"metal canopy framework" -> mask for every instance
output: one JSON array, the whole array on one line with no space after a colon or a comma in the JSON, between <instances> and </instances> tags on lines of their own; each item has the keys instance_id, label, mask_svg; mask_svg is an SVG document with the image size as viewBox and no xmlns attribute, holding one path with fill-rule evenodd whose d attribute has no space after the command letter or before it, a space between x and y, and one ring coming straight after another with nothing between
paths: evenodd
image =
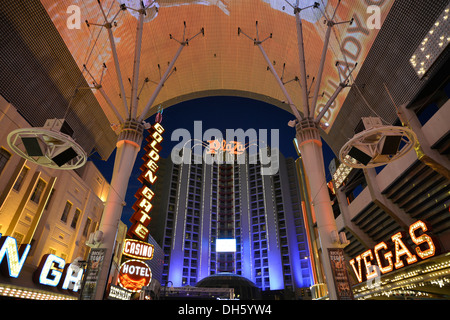
<instances>
[{"instance_id":1,"label":"metal canopy framework","mask_svg":"<svg viewBox=\"0 0 450 320\"><path fill-rule=\"evenodd\" d=\"M238 1L143 1L147 13L142 22L138 23L140 1L107 0L101 1L103 11L99 10L96 0L58 1L43 0L42 3L81 70L86 69L85 77L89 83L102 81L101 89L93 92L110 122L115 123L130 116L144 114L144 119L156 111L156 106L162 103L167 107L177 102L203 96L224 94L251 97L270 102L291 112L297 112L290 108L285 94L280 88L269 70L293 81L285 84L286 92L292 100L291 105L303 114L302 106L317 101L316 115L320 112L326 103L357 63L364 60L379 30L366 27L366 21L370 16L366 4L360 1L342 2L336 11L338 1L301 1L301 8L312 8L300 11L304 43L304 56L299 59L297 28L298 22L291 4L285 1L252 0ZM272 34L271 40L264 43L264 49L271 63L260 54L254 44L238 37L237 29L250 30L254 28L255 21L259 21L259 34ZM204 26L204 41L188 48L178 57L179 42L172 41L170 35L181 38L179 25L184 21L188 24L184 34L195 34ZM71 12L64 14L70 5L77 5L81 10L82 22L88 20L90 27L82 23L79 29L69 29L66 22ZM332 124L344 100L348 89L344 89L323 116L323 123ZM173 56L177 57L176 69L165 87L152 99L156 89ZM380 22L384 20L393 2L385 0L380 7ZM336 21L354 20L353 25L341 24L328 27L330 19L324 17L332 17ZM105 19L112 24L110 28L92 28L92 24ZM132 114L128 115L119 105L133 105ZM115 49L110 50L108 42L111 38L111 32L115 41ZM311 89L310 97L306 98L302 85ZM321 64L322 47L326 48L326 59ZM141 53L139 62L134 52L135 44ZM142 41L138 43L137 25L142 26L138 31L142 33ZM305 72L301 72L299 63L306 60ZM139 90L139 101L131 99L137 96L133 90ZM137 66L136 61L140 66L139 74L133 72ZM116 74L120 75L122 83L118 85ZM120 60L120 72L115 68ZM120 10L121 5L132 9ZM318 74L322 75L322 79L315 79ZM324 39L330 43L324 46ZM358 75L355 69L353 76Z\"/></svg>"},{"instance_id":2,"label":"metal canopy framework","mask_svg":"<svg viewBox=\"0 0 450 320\"><path fill-rule=\"evenodd\" d=\"M187 34L194 34L204 25L206 38L195 46L189 46L176 62L177 72L173 74L154 102L153 107L162 103L167 107L186 100L214 95L233 95L262 100L291 112L285 96L272 75L264 58L253 43L237 35L238 26L252 34L258 20L260 35L274 35L263 44L266 53L294 103L301 113L302 101L299 74L296 23L292 8L284 1L253 0L237 1L157 1L159 9L144 17L141 68L138 79L141 100L148 101L179 45L169 37L170 32L179 37L181 22L187 21ZM102 15L95 0L54 1L46 0L32 0L24 2L5 0L0 7L2 40L0 64L5 77L0 86L0 93L17 108L33 126L42 126L46 119L61 117L79 81L88 53L93 50L86 67L99 83L103 72L102 88L115 106L121 105L114 64L105 29L88 28L83 21L101 22ZM378 1L381 11L381 29L368 29L367 22L369 15L365 1L343 1L336 14L335 21L355 20L352 25L344 24L333 27L317 102L318 106L323 106L338 86L340 80L338 69L345 75L356 61L359 67L351 74L359 88L344 88L323 119L330 124L321 135L336 154L350 137L361 116L379 116L388 123L393 123L398 117L383 87L383 82L387 85L398 105L406 103L416 95L431 76L448 57L448 48L441 55L423 78L418 78L408 61L448 2L399 1ZM80 90L74 102L68 121L75 131L77 141L89 153L94 147L106 160L114 148L118 132L111 130L110 124L117 124L118 119L100 91ZM310 102L313 97L320 58L327 27L319 9L302 11L308 86L311 90ZM126 95L129 100L134 58L134 44L138 12L128 10L119 13L113 29L121 65ZM80 7L81 21L80 29L67 29L67 19L72 15L66 11L71 4ZM117 0L104 0L102 3L109 18L116 14L121 3ZM331 17L338 2L334 1L318 1L322 10ZM84 71L83 85L92 85L92 77ZM301 7L311 6L313 1L301 1ZM153 114L157 108L151 108L146 116ZM146 105L142 101L139 106L141 112Z\"/></svg>"}]
</instances>

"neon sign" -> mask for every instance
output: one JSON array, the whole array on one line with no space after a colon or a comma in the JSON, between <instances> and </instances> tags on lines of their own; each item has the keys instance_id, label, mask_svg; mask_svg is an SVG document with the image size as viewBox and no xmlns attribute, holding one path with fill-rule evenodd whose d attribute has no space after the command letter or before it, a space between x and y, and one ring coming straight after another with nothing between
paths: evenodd
<instances>
[{"instance_id":1,"label":"neon sign","mask_svg":"<svg viewBox=\"0 0 450 320\"><path fill-rule=\"evenodd\" d=\"M129 260L120 265L119 276L119 285L123 288L129 291L135 292L139 292L144 286L148 286L151 280L152 276L151 269L147 265L147 264L139 260Z\"/></svg>"},{"instance_id":2,"label":"neon sign","mask_svg":"<svg viewBox=\"0 0 450 320\"><path fill-rule=\"evenodd\" d=\"M30 250L31 245L22 245L19 250L18 248L16 239L8 236L4 237L0 240L1 249L0 250L0 265L3 261L5 256L7 257L7 268L3 267L4 263L3 262L2 271L6 271L5 269L7 269L7 272L3 272L8 276L13 278L17 278L21 271L27 256Z\"/></svg>"},{"instance_id":3,"label":"neon sign","mask_svg":"<svg viewBox=\"0 0 450 320\"><path fill-rule=\"evenodd\" d=\"M379 243L372 249L367 250L349 262L356 276L357 280L361 283L362 281L372 279L378 276L377 270L372 263L376 263L382 275L395 270L399 269L407 265L413 264L419 261L419 259L424 260L434 256L439 251L432 237L424 232L429 231L425 222L419 220L409 226L409 235L411 239L416 246L414 255L413 250L402 240L405 236L405 232L399 232L391 236L391 240L394 246L394 250L390 250L390 247L383 241ZM364 274L362 268L362 261L365 266ZM416 235L421 229L422 235Z\"/></svg>"},{"instance_id":4,"label":"neon sign","mask_svg":"<svg viewBox=\"0 0 450 320\"><path fill-rule=\"evenodd\" d=\"M245 146L241 143L243 142L233 141L228 142L225 140L220 141L216 139L214 140L208 140L209 146L210 147L206 150L207 154L215 154L218 152L227 152L231 154L239 155L243 153L245 150Z\"/></svg>"},{"instance_id":5,"label":"neon sign","mask_svg":"<svg viewBox=\"0 0 450 320\"><path fill-rule=\"evenodd\" d=\"M43 256L38 268L35 272L33 278L39 284L55 287L65 290L71 290L77 293L83 274L83 269L73 264L66 264L65 260L53 254L48 254ZM22 270L24 264L30 251L31 246L30 244L22 245L18 248L16 239L9 236L0 238L0 262L2 273L7 276L13 278L18 278Z\"/></svg>"},{"instance_id":6,"label":"neon sign","mask_svg":"<svg viewBox=\"0 0 450 320\"><path fill-rule=\"evenodd\" d=\"M150 213L153 206L151 201L154 196L154 192L149 188L156 182L157 178L156 172L159 168L157 164L160 158L159 153L161 150L161 146L159 145L163 140L162 134L165 130L160 123L156 122L153 127L148 130L150 134L146 140L149 142L144 149L146 152L143 157L144 163L141 167L142 172L138 179L144 185L138 191L135 196L138 199L132 207L135 211L130 220L133 224L127 233L130 237L135 236L142 240L146 239L149 233L147 227L151 220Z\"/></svg>"},{"instance_id":7,"label":"neon sign","mask_svg":"<svg viewBox=\"0 0 450 320\"><path fill-rule=\"evenodd\" d=\"M150 260L153 258L154 246L148 243L137 240L131 239L126 239L124 244L122 253L127 256L138 259Z\"/></svg>"},{"instance_id":8,"label":"neon sign","mask_svg":"<svg viewBox=\"0 0 450 320\"><path fill-rule=\"evenodd\" d=\"M71 264L66 265L65 259L52 254L45 254L42 258L39 266L34 276L34 281L40 284L54 287L59 286L60 289L68 290L70 289L76 293L79 289L83 274L83 269ZM64 279L62 283L60 279Z\"/></svg>"}]
</instances>

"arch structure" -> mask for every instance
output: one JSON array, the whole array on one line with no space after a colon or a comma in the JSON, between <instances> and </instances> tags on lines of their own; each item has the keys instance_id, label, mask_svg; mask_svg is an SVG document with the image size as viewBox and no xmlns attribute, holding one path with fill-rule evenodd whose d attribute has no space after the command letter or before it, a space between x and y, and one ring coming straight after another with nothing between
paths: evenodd
<instances>
[{"instance_id":1,"label":"arch structure","mask_svg":"<svg viewBox=\"0 0 450 320\"><path fill-rule=\"evenodd\" d=\"M138 79L132 79L136 65L135 46L139 16L140 1L130 0L102 0L102 13L96 0L68 0L60 1L42 0L43 5L88 83L94 83L102 89L92 91L110 123L117 123L131 115L129 110L122 109L123 99L117 80L114 53L109 47L109 36L107 28L94 28L95 24L104 24L103 14L112 24L110 29L114 36L117 59L120 63L120 73L123 79L123 89L130 105L132 85L135 81L139 98L136 114L146 118L154 114L161 103L165 107L192 98L215 95L233 95L249 97L268 102L291 112L286 96L279 86L258 46L237 31L241 31L252 39L260 39L260 43L297 110L304 116L305 103L301 88L301 67L299 62L298 41L295 12L296 1L272 0L210 0L144 1L146 13L142 23L142 40L140 44L140 63ZM315 110L310 110L312 118L317 115L356 64L364 61L392 5L392 0L379 1L373 12L370 1L353 0L342 2L324 0L318 1L308 0L300 2L306 69L306 84L312 97L317 87L317 101ZM321 119L326 133L331 128L350 89L345 87ZM352 25L336 23L332 28L321 80L317 78L327 27L325 16L333 17L334 21L353 21ZM148 109L146 105L183 40L189 40L183 51L178 57L163 87ZM196 34L203 29L203 38L191 43L189 38ZM70 5L79 8L80 24L76 25L77 11L69 11ZM351 76L356 77L358 72L356 68ZM116 106L117 110L112 110L111 105Z\"/></svg>"}]
</instances>

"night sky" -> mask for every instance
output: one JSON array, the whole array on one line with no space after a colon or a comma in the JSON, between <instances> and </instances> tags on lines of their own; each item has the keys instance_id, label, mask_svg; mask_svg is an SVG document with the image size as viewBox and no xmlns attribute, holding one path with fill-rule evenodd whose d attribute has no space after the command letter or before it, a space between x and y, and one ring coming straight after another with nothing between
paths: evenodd
<instances>
[{"instance_id":1,"label":"night sky","mask_svg":"<svg viewBox=\"0 0 450 320\"><path fill-rule=\"evenodd\" d=\"M194 121L202 121L202 133L211 128L220 129L225 139L227 129L246 129L254 128L258 133L258 129L267 129L270 144L270 129L279 129L279 145L281 153L286 157L297 157L292 141L295 136L295 129L287 125L288 121L293 120L294 116L288 112L272 105L251 99L226 96L228 97L212 97L190 100L164 109L162 125L166 129L163 134L164 140L161 144L162 148L160 155L164 158L169 157L173 147L181 141L171 141L172 132L178 128L184 128L191 132L193 138ZM125 200L127 204L123 211L122 221L131 227L129 219L133 213L131 207L137 199L133 196L138 188L142 186L137 179L141 172L139 168L143 162L141 158L144 153L142 148L136 160L129 183L127 195ZM107 161L100 160L99 156L95 154L90 157L108 181L111 181L113 167L115 155L115 150ZM322 139L324 154L324 162L327 178L329 182L328 164L336 156ZM155 114L145 121L154 124Z\"/></svg>"}]
</instances>

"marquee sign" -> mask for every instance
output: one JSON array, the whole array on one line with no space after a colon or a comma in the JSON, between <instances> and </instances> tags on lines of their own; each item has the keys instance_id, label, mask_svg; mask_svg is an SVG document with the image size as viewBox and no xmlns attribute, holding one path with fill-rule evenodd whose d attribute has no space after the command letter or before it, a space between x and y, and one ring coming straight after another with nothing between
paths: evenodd
<instances>
[{"instance_id":1,"label":"marquee sign","mask_svg":"<svg viewBox=\"0 0 450 320\"><path fill-rule=\"evenodd\" d=\"M42 258L38 268L34 273L33 280L37 283L48 286L57 287L63 290L69 290L75 292L79 290L80 283L83 276L83 269L73 264L66 264L65 259L52 254L45 254ZM9 236L3 237L0 233L0 264L2 273L6 276L12 278L18 278L23 268L25 262L30 251L31 244L21 245L19 249L15 238Z\"/></svg>"},{"instance_id":2,"label":"marquee sign","mask_svg":"<svg viewBox=\"0 0 450 320\"><path fill-rule=\"evenodd\" d=\"M137 292L141 291L142 287L148 286L150 282L152 277L152 273L150 269L147 264L142 261L138 260L129 260L120 265L119 276L119 285L123 288L129 291L133 292Z\"/></svg>"},{"instance_id":3,"label":"marquee sign","mask_svg":"<svg viewBox=\"0 0 450 320\"><path fill-rule=\"evenodd\" d=\"M142 172L138 179L143 185L138 191L135 196L138 199L132 207L135 211L130 220L134 225L128 230L128 237L136 236L139 240L144 240L148 237L149 231L147 227L151 220L150 213L153 206L151 201L154 196L151 186L156 182L157 178L156 172L159 169L158 164L160 157L159 153L161 149L160 144L163 140L162 134L165 130L160 123L156 122L149 130L149 136L145 139L148 143L144 149L146 152L143 157L144 163L140 168Z\"/></svg>"},{"instance_id":4,"label":"marquee sign","mask_svg":"<svg viewBox=\"0 0 450 320\"><path fill-rule=\"evenodd\" d=\"M393 248L383 241L379 243L372 249L367 250L353 259L349 262L355 274L357 279L360 283L365 280L373 279L379 275L374 265L377 265L381 273L381 275L403 267L432 257L438 253L439 249L431 236L425 233L429 229L424 221L419 220L409 226L409 235L412 241L416 245L415 252L402 240L406 237L405 232L399 232L391 236ZM362 265L362 261L365 267L363 273Z\"/></svg>"}]
</instances>

